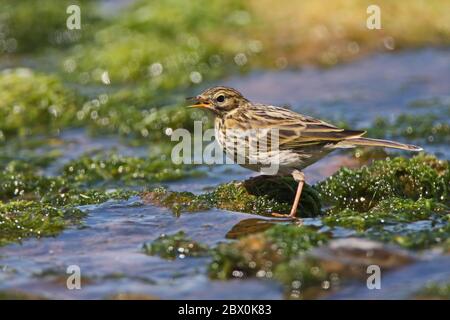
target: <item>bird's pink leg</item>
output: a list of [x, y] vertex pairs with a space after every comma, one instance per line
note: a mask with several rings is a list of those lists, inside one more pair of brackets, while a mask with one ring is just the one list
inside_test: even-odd
[[299, 171], [295, 171], [293, 174], [294, 180], [298, 181], [298, 185], [293, 205], [290, 212], [289, 217], [294, 218], [296, 217], [296, 214], [301, 195], [305, 180], [304, 178], [304, 174], [303, 173]]
[[298, 182], [298, 185], [295, 197], [294, 202], [289, 215], [282, 214], [276, 213], [272, 213], [272, 216], [281, 217], [288, 217], [294, 219], [296, 218], [296, 214], [297, 210], [299, 204], [302, 191], [305, 181], [304, 173], [300, 171], [296, 170], [292, 173], [294, 180]]

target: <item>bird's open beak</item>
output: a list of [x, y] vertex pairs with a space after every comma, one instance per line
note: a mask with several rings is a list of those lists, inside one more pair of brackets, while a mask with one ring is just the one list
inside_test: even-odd
[[190, 97], [186, 98], [187, 101], [191, 101], [196, 102], [192, 105], [188, 106], [190, 108], [204, 108], [211, 109], [211, 105], [207, 100], [200, 96], [195, 96], [197, 97]]

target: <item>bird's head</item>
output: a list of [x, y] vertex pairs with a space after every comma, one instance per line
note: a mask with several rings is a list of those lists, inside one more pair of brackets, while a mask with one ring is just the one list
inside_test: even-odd
[[235, 109], [248, 103], [248, 100], [244, 98], [242, 94], [236, 90], [232, 88], [220, 86], [207, 89], [200, 94], [195, 97], [189, 98], [188, 99], [196, 102], [189, 107], [196, 108], [200, 108], [207, 109], [211, 111], [217, 116], [224, 116], [229, 112]]

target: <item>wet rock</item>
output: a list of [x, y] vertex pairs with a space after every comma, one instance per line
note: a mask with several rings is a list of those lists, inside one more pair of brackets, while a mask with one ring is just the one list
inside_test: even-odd
[[320, 260], [323, 264], [323, 268], [328, 272], [335, 272], [341, 274], [347, 273], [348, 271], [356, 268], [355, 272], [365, 275], [366, 268], [370, 265], [377, 265], [383, 270], [395, 268], [413, 262], [416, 258], [410, 253], [397, 247], [370, 240], [359, 238], [344, 238], [330, 241], [328, 245], [317, 248], [311, 251], [310, 255], [315, 258]]
[[144, 203], [170, 208], [175, 214], [179, 214], [182, 212], [192, 212], [206, 210], [211, 208], [211, 204], [198, 197], [192, 193], [188, 192], [171, 192], [163, 188], [156, 188], [151, 191], [145, 192], [141, 195]]
[[260, 233], [265, 231], [269, 229], [275, 225], [275, 224], [280, 223], [280, 219], [266, 219], [251, 218], [245, 219], [240, 221], [236, 224], [227, 232], [226, 237], [228, 239], [236, 239], [247, 236], [251, 234]]
[[409, 253], [392, 246], [387, 246], [381, 243], [359, 238], [347, 238], [343, 239], [332, 240], [327, 244], [311, 250], [301, 257], [296, 257], [278, 265], [275, 270], [275, 278], [285, 285], [285, 292], [287, 297], [293, 299], [316, 299], [334, 292], [347, 282], [356, 280], [361, 281], [366, 281], [367, 277], [367, 267], [371, 265], [377, 265], [383, 270], [388, 270], [400, 267], [404, 265], [415, 261], [415, 257]]
[[272, 278], [276, 266], [284, 262], [305, 252], [315, 246], [325, 243], [328, 239], [329, 235], [318, 232], [315, 228], [295, 225], [277, 225], [263, 233], [250, 235], [239, 239], [237, 242], [222, 244], [215, 248], [213, 254], [213, 260], [209, 267], [209, 274], [211, 278], [224, 279], [234, 278], [253, 277]]
[[[286, 203], [290, 203], [294, 200], [297, 184], [292, 177], [256, 176], [258, 177], [251, 178], [241, 183], [250, 195], [265, 196], [278, 202]], [[321, 211], [321, 202], [319, 193], [309, 185], [305, 183], [302, 193], [298, 210], [301, 214], [302, 217], [312, 217], [318, 215]]]

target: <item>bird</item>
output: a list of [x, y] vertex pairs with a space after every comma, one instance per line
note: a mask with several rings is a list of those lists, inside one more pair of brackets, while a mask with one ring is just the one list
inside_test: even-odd
[[[334, 150], [345, 148], [353, 148], [359, 146], [392, 148], [417, 152], [423, 149], [417, 146], [386, 140], [362, 137], [367, 131], [343, 129], [319, 119], [298, 113], [283, 107], [251, 102], [235, 89], [223, 86], [217, 86], [205, 90], [198, 95], [187, 99], [194, 102], [190, 107], [204, 109], [210, 111], [214, 117], [214, 131], [216, 140], [226, 155], [234, 159], [240, 156], [244, 161], [238, 162], [241, 166], [256, 171], [266, 168], [276, 160], [277, 172], [273, 175], [282, 176], [291, 175], [298, 185], [289, 215], [273, 213], [272, 216], [282, 216], [292, 219], [297, 219], [297, 210], [305, 181], [304, 169], [327, 155]], [[263, 143], [261, 141], [265, 142], [266, 146], [262, 148]], [[241, 149], [235, 146], [241, 144]]]

